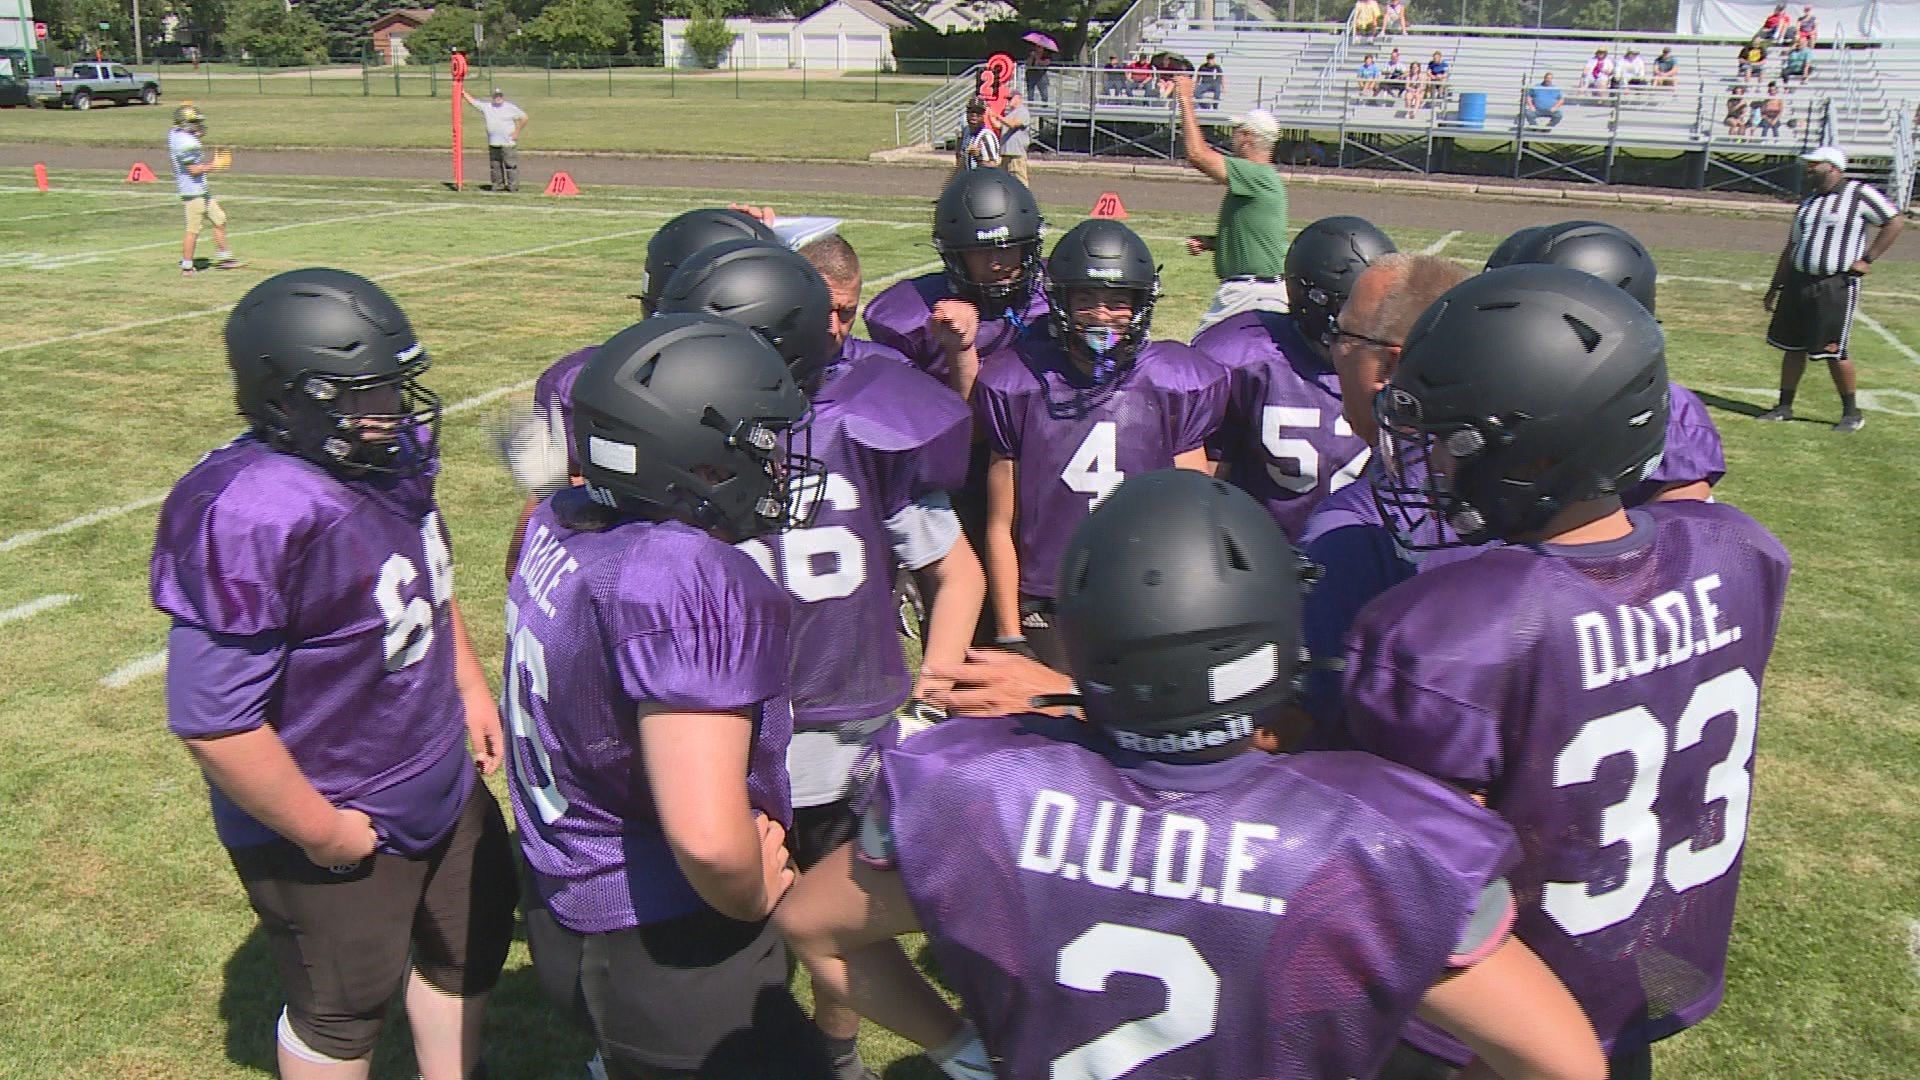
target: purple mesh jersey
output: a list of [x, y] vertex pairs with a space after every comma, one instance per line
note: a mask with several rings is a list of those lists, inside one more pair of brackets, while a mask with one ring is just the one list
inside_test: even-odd
[[686, 524], [626, 521], [597, 532], [579, 525], [607, 521], [581, 488], [569, 488], [543, 503], [528, 523], [526, 547], [509, 586], [506, 623], [509, 644], [504, 694], [515, 818], [538, 893], [558, 922], [580, 933], [607, 932], [653, 923], [700, 909], [704, 903], [679, 871], [657, 817], [639, 744], [639, 714], [648, 708], [688, 712], [750, 710], [756, 717], [746, 785], [753, 808], [785, 824], [792, 818], [784, 756], [791, 736], [791, 712], [785, 697], [791, 603], [747, 555]]
[[1341, 412], [1340, 384], [1336, 373], [1318, 358], [1288, 315], [1255, 311], [1237, 315], [1206, 329], [1191, 344], [1230, 373], [1231, 397], [1225, 421], [1209, 447], [1229, 465], [1225, 479], [1262, 501], [1291, 540], [1297, 540], [1313, 507], [1330, 493], [1344, 489], [1360, 477], [1371, 455], [1367, 444], [1353, 434]]
[[[946, 384], [950, 373], [945, 353], [936, 342], [928, 325], [933, 307], [938, 301], [955, 297], [943, 271], [902, 281], [886, 288], [869, 302], [864, 313], [868, 335], [876, 342], [899, 352], [918, 368]], [[1048, 307], [1044, 293], [1035, 285], [1022, 307], [990, 319], [983, 314], [975, 339], [978, 356], [983, 366], [993, 357], [1012, 352], [1024, 329], [1046, 323]]]
[[1660, 464], [1652, 474], [1624, 496], [1622, 501], [1629, 506], [1642, 505], [1667, 486], [1689, 484], [1702, 481], [1715, 486], [1725, 474], [1726, 466], [1721, 438], [1703, 403], [1695, 393], [1677, 383], [1670, 383], [1670, 403], [1665, 446]]
[[[344, 480], [315, 464], [246, 435], [206, 456], [173, 487], [161, 510], [149, 577], [152, 603], [182, 626], [222, 638], [272, 641], [283, 657], [265, 716], [303, 774], [330, 803], [370, 814], [385, 850], [412, 855], [431, 846], [452, 827], [473, 783], [472, 768], [445, 770], [449, 756], [458, 760], [465, 735], [465, 712], [456, 687], [450, 605], [453, 595], [449, 537], [434, 499], [433, 468], [411, 478]], [[215, 819], [223, 842], [235, 847], [270, 841], [274, 836], [210, 784]], [[186, 739], [235, 733], [215, 726], [215, 718], [170, 712], [170, 729]]]
[[[1569, 987], [1610, 1049], [1634, 1048], [1682, 1030], [1709, 1014], [1720, 1000], [1749, 808], [1760, 681], [1775, 638], [1789, 569], [1788, 553], [1766, 530], [1731, 506], [1679, 501], [1629, 511], [1633, 532], [1617, 541], [1581, 546], [1506, 546], [1428, 571], [1377, 599], [1355, 622], [1347, 655], [1346, 709], [1350, 728], [1362, 748], [1447, 780], [1479, 788], [1520, 834], [1524, 860], [1511, 876], [1519, 904], [1518, 932]], [[1416, 1043], [1459, 1061], [1465, 1049], [1419, 1028]]]
[[797, 600], [791, 634], [797, 645], [790, 688], [796, 728], [826, 728], [888, 715], [908, 698], [912, 683], [900, 646], [892, 577], [896, 562], [889, 524], [923, 497], [959, 488], [966, 478], [971, 432], [970, 412], [954, 391], [906, 365], [895, 350], [850, 337], [839, 361], [825, 372], [812, 398], [812, 450], [828, 467], [822, 505], [809, 526], [739, 545]]
[[1016, 462], [1016, 537], [1022, 594], [1052, 598], [1059, 562], [1071, 532], [1127, 476], [1172, 467], [1175, 456], [1202, 447], [1220, 426], [1228, 398], [1227, 373], [1186, 344], [1156, 340], [1142, 349], [1132, 370], [1111, 388], [1094, 391], [1050, 336], [1036, 333], [1023, 336], [1018, 352], [983, 363], [973, 400], [976, 423], [994, 452]]
[[574, 457], [571, 417], [571, 392], [575, 381], [596, 350], [597, 346], [588, 346], [560, 358], [543, 371], [535, 383], [534, 400], [537, 413], [564, 439], [570, 474], [579, 475], [580, 469]]
[[[1252, 751], [1214, 764], [1174, 764], [1125, 753], [1078, 721], [1030, 716], [940, 724], [883, 754], [877, 794], [861, 849], [897, 869], [946, 979], [958, 992], [1003, 1077], [1318, 1078], [1374, 1075], [1421, 998], [1454, 962], [1488, 887], [1518, 855], [1512, 829], [1456, 791], [1365, 754], [1272, 756]], [[1503, 940], [1502, 917], [1484, 940]], [[1494, 913], [1511, 916], [1504, 896]]]

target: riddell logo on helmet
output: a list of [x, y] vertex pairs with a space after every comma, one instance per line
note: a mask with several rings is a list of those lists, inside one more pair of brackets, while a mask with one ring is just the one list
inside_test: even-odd
[[1199, 751], [1214, 748], [1251, 737], [1254, 732], [1254, 722], [1250, 715], [1234, 714], [1225, 717], [1218, 723], [1210, 727], [1192, 729], [1184, 733], [1150, 736], [1118, 729], [1108, 729], [1110, 735], [1117, 744], [1130, 751], [1152, 754], [1168, 754]]
[[1011, 231], [1009, 226], [1004, 225], [989, 229], [976, 230], [976, 239], [980, 241], [1005, 240], [1010, 238]]
[[1104, 280], [1117, 280], [1123, 276], [1123, 271], [1115, 267], [1092, 267], [1087, 269], [1086, 274], [1088, 278]]

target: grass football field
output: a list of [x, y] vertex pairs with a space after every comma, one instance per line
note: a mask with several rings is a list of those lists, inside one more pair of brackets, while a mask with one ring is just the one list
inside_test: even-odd
[[[280, 1005], [268, 956], [209, 822], [202, 779], [166, 729], [159, 657], [167, 625], [146, 603], [146, 568], [159, 498], [200, 456], [238, 431], [219, 338], [226, 307], [267, 274], [304, 265], [338, 265], [378, 279], [406, 306], [435, 361], [429, 382], [449, 403], [440, 499], [455, 540], [457, 586], [485, 664], [497, 675], [501, 653], [502, 553], [520, 500], [488, 449], [483, 421], [557, 356], [629, 325], [649, 233], [693, 200], [688, 192], [599, 189], [580, 199], [494, 198], [411, 182], [357, 182], [349, 204], [335, 181], [230, 179], [221, 188], [246, 270], [182, 278], [176, 268], [181, 213], [170, 191], [84, 174], [43, 195], [17, 173], [0, 180], [0, 673], [0, 1078], [219, 1078], [271, 1074], [271, 1025]], [[1883, 261], [1869, 280], [1854, 342], [1868, 426], [1850, 439], [1826, 430], [1838, 411], [1823, 371], [1810, 371], [1799, 409], [1811, 422], [1763, 426], [1747, 416], [1771, 404], [1778, 357], [1762, 344], [1759, 297], [1772, 257], [1665, 248], [1650, 235], [1667, 275], [1660, 303], [1674, 376], [1702, 393], [1725, 437], [1730, 471], [1717, 492], [1779, 533], [1797, 561], [1781, 638], [1766, 683], [1753, 812], [1726, 1005], [1705, 1024], [1660, 1048], [1661, 1073], [1710, 1080], [1774, 1077], [1905, 1080], [1920, 1061], [1920, 564], [1920, 263]], [[747, 195], [790, 212], [836, 214], [863, 256], [869, 289], [934, 268], [924, 201], [714, 191], [703, 202]], [[498, 1078], [578, 1077], [589, 1047], [547, 1008], [519, 943], [491, 1011], [490, 1058]], [[1165, 262], [1166, 295], [1155, 314], [1161, 336], [1185, 337], [1213, 288], [1206, 262], [1185, 256], [1179, 238], [1210, 227], [1207, 213], [1133, 215]], [[890, 1078], [936, 1076], [897, 1039], [869, 1029], [867, 1060]], [[1401, 230], [1398, 243], [1479, 262], [1498, 237]], [[395, 1010], [375, 1076], [413, 1076], [401, 1013]], [[1084, 208], [1052, 207], [1055, 225], [1070, 224]]]

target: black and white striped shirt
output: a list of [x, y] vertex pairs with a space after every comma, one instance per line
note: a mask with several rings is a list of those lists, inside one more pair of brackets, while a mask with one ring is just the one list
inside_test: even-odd
[[1810, 194], [1799, 206], [1792, 226], [1792, 267], [1809, 276], [1822, 277], [1845, 272], [1865, 254], [1868, 244], [1867, 225], [1883, 226], [1899, 212], [1891, 201], [1875, 187], [1859, 181], [1847, 180], [1831, 192]]

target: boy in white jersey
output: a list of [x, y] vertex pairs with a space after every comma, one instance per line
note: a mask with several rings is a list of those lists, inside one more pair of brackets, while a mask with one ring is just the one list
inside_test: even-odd
[[185, 233], [180, 264], [183, 276], [196, 273], [194, 257], [199, 235], [203, 228], [211, 225], [216, 245], [216, 255], [211, 265], [217, 269], [234, 269], [244, 264], [229, 251], [226, 235], [226, 215], [209, 190], [207, 174], [219, 167], [201, 143], [206, 129], [204, 115], [192, 104], [184, 104], [174, 110], [173, 123], [168, 136], [168, 151], [177, 190], [184, 204], [185, 216]]

